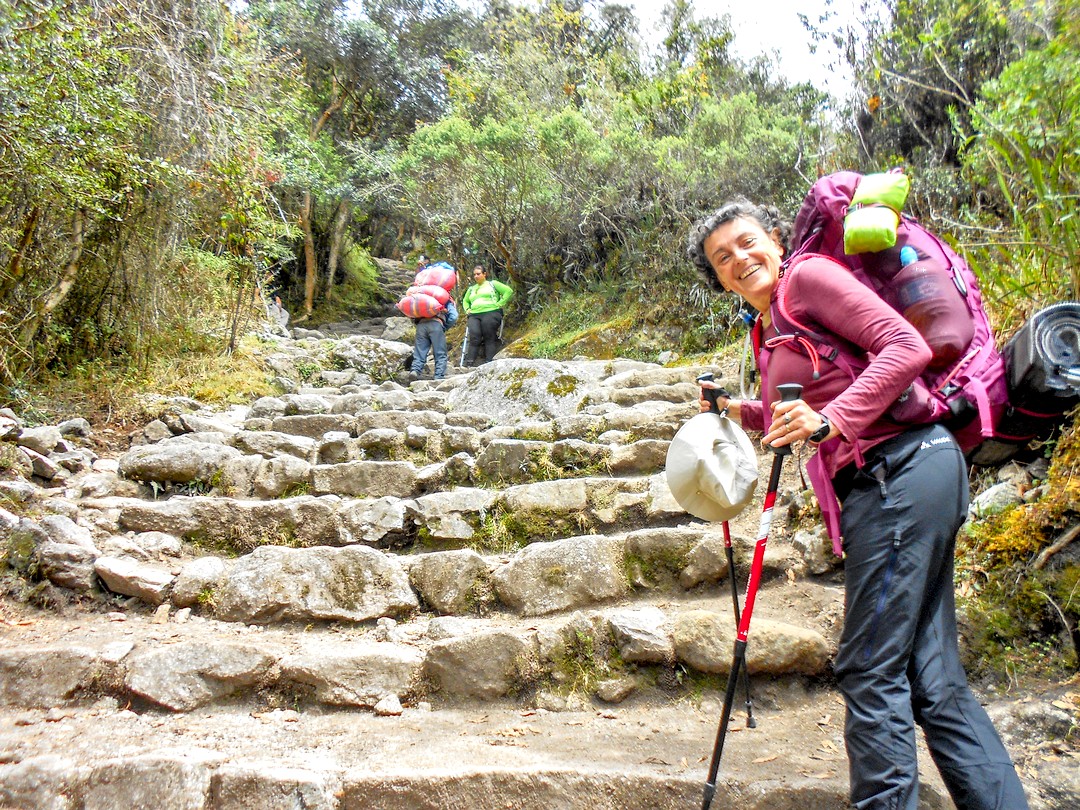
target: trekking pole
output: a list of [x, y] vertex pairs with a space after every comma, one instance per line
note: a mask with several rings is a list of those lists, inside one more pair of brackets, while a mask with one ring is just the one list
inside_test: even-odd
[[464, 367], [466, 355], [468, 344], [468, 326], [466, 321], [466, 327], [462, 345], [460, 362], [459, 363], [459, 367]]
[[[716, 780], [737, 684], [737, 678], [740, 667], [745, 665], [746, 651], [749, 627], [762, 571], [764, 554], [784, 458], [792, 452], [790, 445], [772, 448], [774, 457], [764, 501], [763, 510], [749, 578], [745, 605], [737, 631], [732, 663], [728, 679], [722, 711], [708, 776], [704, 790], [702, 810], [709, 810], [716, 791]], [[778, 386], [782, 401], [793, 401], [801, 397], [802, 386], [797, 384], [784, 384]]]
[[[729, 521], [725, 520], [722, 524], [726, 558], [728, 563], [735, 623], [737, 629], [741, 619], [741, 615], [736, 577], [732, 543]], [[756, 722], [753, 716], [753, 711], [748, 670], [744, 662], [742, 672], [748, 728], [756, 728]], [[716, 389], [702, 388], [703, 393], [710, 406], [710, 412], [716, 413], [722, 417], [726, 417], [726, 409], [720, 410], [717, 400], [719, 396], [730, 397], [726, 389]], [[714, 375], [710, 371], [696, 378], [699, 383], [714, 380]]]
[[[735, 622], [737, 627], [741, 622], [741, 618], [734, 564], [730, 527], [728, 521], [723, 521], [722, 525], [724, 537], [726, 555], [729, 566], [729, 579], [730, 579]], [[744, 686], [746, 718], [746, 727], [752, 729], [757, 727], [756, 721], [753, 715], [753, 708], [750, 687], [748, 668], [744, 657], [742, 668], [742, 677]]]

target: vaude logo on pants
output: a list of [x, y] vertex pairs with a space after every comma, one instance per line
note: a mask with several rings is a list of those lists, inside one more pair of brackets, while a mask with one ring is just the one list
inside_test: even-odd
[[920, 446], [920, 450], [930, 449], [934, 446], [949, 443], [952, 441], [950, 437], [944, 436], [943, 437], [939, 437], [929, 442], [923, 440]]

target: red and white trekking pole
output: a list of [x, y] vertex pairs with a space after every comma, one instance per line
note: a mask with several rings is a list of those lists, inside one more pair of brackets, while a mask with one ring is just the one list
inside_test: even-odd
[[[735, 622], [737, 629], [741, 624], [741, 616], [735, 570], [730, 527], [728, 521], [722, 521], [726, 557], [728, 562]], [[748, 728], [756, 728], [756, 722], [753, 715], [753, 711], [748, 670], [744, 660], [741, 668], [745, 697], [746, 723]]]
[[[709, 810], [716, 791], [716, 780], [740, 671], [746, 664], [746, 651], [749, 628], [762, 570], [763, 560], [784, 458], [792, 452], [790, 445], [773, 448], [774, 457], [764, 502], [762, 515], [748, 582], [745, 606], [738, 625], [732, 663], [728, 678], [724, 701], [708, 776], [704, 791], [702, 810]], [[793, 401], [801, 398], [802, 386], [797, 384], [783, 384], [778, 387], [782, 401]]]
[[[741, 621], [741, 614], [736, 577], [731, 533], [729, 521], [724, 520], [722, 524], [726, 558], [728, 562], [735, 624], [737, 629]], [[702, 388], [703, 394], [710, 406], [710, 411], [725, 418], [727, 410], [720, 410], [718, 402], [719, 396], [730, 397], [729, 393], [724, 389]], [[744, 662], [742, 672], [748, 728], [756, 728], [756, 722], [753, 716], [753, 711], [748, 672]], [[704, 373], [697, 378], [698, 383], [707, 381], [711, 382], [715, 379], [713, 373]]]

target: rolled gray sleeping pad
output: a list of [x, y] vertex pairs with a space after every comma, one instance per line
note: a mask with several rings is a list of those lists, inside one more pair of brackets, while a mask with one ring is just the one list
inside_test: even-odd
[[1034, 314], [1009, 342], [1003, 352], [1008, 374], [1008, 384], [1011, 404], [1039, 411], [1047, 410], [1068, 409], [1067, 400], [1076, 401], [1080, 396], [1080, 302], [1061, 302], [1047, 307]]

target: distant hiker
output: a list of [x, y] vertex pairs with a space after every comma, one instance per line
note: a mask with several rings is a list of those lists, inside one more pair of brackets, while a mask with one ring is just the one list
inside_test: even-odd
[[[1022, 810], [1028, 806], [1018, 775], [986, 712], [970, 691], [959, 656], [953, 585], [955, 535], [967, 516], [969, 492], [965, 460], [952, 434], [940, 424], [908, 424], [895, 419], [891, 408], [933, 358], [920, 332], [842, 265], [819, 254], [805, 254], [784, 267], [791, 228], [774, 209], [737, 199], [695, 224], [687, 246], [690, 259], [713, 288], [737, 293], [759, 313], [753, 332], [763, 386], [761, 400], [717, 399], [744, 427], [764, 431], [764, 444], [779, 447], [803, 440], [817, 446], [822, 476], [811, 476], [820, 502], [838, 496], [845, 557], [845, 616], [834, 671], [847, 708], [845, 728], [852, 806], [866, 810], [916, 810], [919, 784], [915, 724], [921, 725], [933, 758], [958, 810]], [[820, 360], [810, 339], [787, 341], [776, 325], [789, 320], [808, 325], [833, 344], [857, 348], [863, 362], [854, 379], [838, 364]], [[776, 385], [791, 382], [803, 385], [802, 399], [781, 403]], [[700, 409], [710, 408], [703, 394]]]
[[287, 328], [290, 318], [290, 313], [284, 308], [280, 296], [275, 295], [272, 302], [269, 307], [270, 315], [282, 328]]
[[500, 347], [500, 331], [503, 321], [503, 309], [514, 293], [511, 287], [494, 279], [488, 279], [485, 269], [478, 264], [473, 270], [474, 284], [469, 287], [463, 297], [462, 306], [468, 317], [467, 324], [467, 353], [464, 363], [465, 367], [475, 365], [482, 344], [483, 347], [483, 363], [492, 360]]

